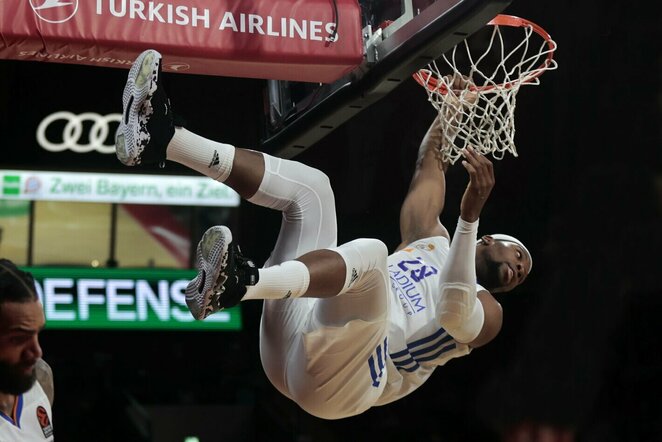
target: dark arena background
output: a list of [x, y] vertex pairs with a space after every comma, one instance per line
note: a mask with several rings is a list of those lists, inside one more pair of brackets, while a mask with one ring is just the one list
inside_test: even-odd
[[[274, 389], [264, 375], [259, 359], [258, 336], [261, 303], [253, 301], [241, 304], [239, 328], [215, 330], [66, 329], [47, 326], [40, 336], [45, 359], [53, 368], [55, 380], [54, 428], [57, 441], [131, 442], [164, 441], [362, 441], [601, 442], [662, 440], [662, 390], [657, 382], [662, 371], [662, 335], [658, 320], [662, 308], [661, 249], [662, 245], [661, 40], [659, 14], [633, 2], [515, 0], [503, 11], [542, 24], [558, 44], [558, 70], [543, 74], [540, 86], [520, 90], [516, 114], [518, 156], [495, 161], [496, 185], [482, 215], [480, 233], [504, 232], [519, 236], [534, 254], [534, 269], [524, 286], [498, 298], [504, 309], [503, 332], [489, 345], [439, 368], [423, 387], [398, 402], [341, 421], [325, 421], [308, 415]], [[399, 243], [398, 212], [412, 174], [418, 145], [435, 113], [422, 89], [411, 78], [295, 158], [328, 173], [336, 196], [340, 243], [359, 237], [379, 237], [393, 250]], [[57, 111], [119, 113], [127, 70], [3, 59], [0, 63], [0, 99], [1, 169], [16, 170], [130, 173], [112, 155], [99, 153], [47, 152], [35, 146], [35, 128], [44, 116]], [[34, 234], [12, 229], [4, 217], [0, 256], [19, 241], [18, 265], [122, 268], [124, 259], [138, 259], [140, 246], [154, 240], [139, 228], [148, 224], [144, 212], [95, 203], [53, 205], [31, 201], [25, 223], [34, 222]], [[166, 87], [176, 110], [184, 116], [191, 131], [241, 147], [258, 147], [264, 129], [264, 80], [167, 73]], [[280, 215], [242, 201], [238, 207], [171, 206], [169, 214], [194, 243], [209, 225], [225, 223], [232, 228], [244, 252], [261, 264], [268, 256], [280, 225]], [[448, 171], [447, 200], [442, 221], [452, 232], [459, 214], [459, 204], [468, 176], [459, 164]], [[136, 251], [113, 250], [109, 221], [113, 210], [120, 210], [119, 227], [137, 233], [129, 240]], [[189, 267], [147, 258], [141, 267]], [[72, 262], [82, 249], [102, 250], [85, 261]], [[165, 169], [142, 173], [190, 174], [170, 163]]]

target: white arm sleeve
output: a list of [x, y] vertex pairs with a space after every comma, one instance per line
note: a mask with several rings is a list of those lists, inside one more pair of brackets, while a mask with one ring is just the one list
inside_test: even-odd
[[481, 331], [484, 321], [484, 313], [481, 302], [477, 300], [476, 284], [475, 257], [478, 221], [471, 223], [465, 221], [460, 218], [452, 240], [448, 258], [441, 275], [441, 289], [440, 301], [436, 309], [436, 315], [438, 323], [458, 342], [467, 343], [473, 341]]

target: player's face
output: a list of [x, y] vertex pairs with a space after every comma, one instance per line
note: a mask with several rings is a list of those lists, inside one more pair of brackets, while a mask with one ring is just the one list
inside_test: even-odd
[[18, 395], [23, 393], [31, 388], [35, 380], [35, 364], [42, 355], [42, 351], [38, 341], [38, 334], [44, 326], [45, 321], [41, 304], [37, 300], [27, 302], [5, 302], [0, 305], [0, 392]]
[[477, 272], [478, 282], [490, 291], [494, 293], [510, 291], [522, 283], [528, 275], [528, 270], [531, 264], [527, 255], [519, 245], [510, 242], [496, 241], [488, 237], [483, 237], [483, 243], [477, 246]]

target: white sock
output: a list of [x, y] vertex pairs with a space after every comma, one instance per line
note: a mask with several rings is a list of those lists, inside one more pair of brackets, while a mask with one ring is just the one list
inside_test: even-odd
[[235, 150], [234, 146], [213, 141], [200, 136], [193, 133], [184, 128], [176, 127], [174, 135], [167, 147], [166, 154], [166, 159], [182, 164], [196, 171], [217, 181], [223, 182], [228, 178], [231, 172], [234, 158]]
[[247, 292], [241, 300], [258, 299], [282, 299], [292, 297], [296, 298], [305, 294], [308, 288], [310, 277], [309, 271], [305, 264], [299, 261], [287, 261], [281, 264], [266, 268], [259, 269], [259, 279], [256, 285], [247, 287]]

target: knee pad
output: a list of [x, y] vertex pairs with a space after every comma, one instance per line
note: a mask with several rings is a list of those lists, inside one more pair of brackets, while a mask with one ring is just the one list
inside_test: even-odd
[[377, 269], [385, 273], [388, 254], [388, 250], [385, 244], [380, 240], [368, 238], [361, 238], [344, 244], [338, 247], [330, 249], [340, 255], [346, 263], [346, 273], [345, 282], [343, 288], [339, 294], [343, 294], [356, 285], [363, 275], [375, 269]]
[[305, 179], [304, 180], [304, 184], [308, 186], [316, 193], [322, 195], [333, 194], [331, 186], [329, 177], [323, 172], [318, 169], [313, 168], [305, 165], [306, 170], [304, 172]]
[[303, 206], [309, 203], [318, 205], [327, 201], [334, 202], [334, 197], [328, 176], [319, 170], [295, 161], [287, 160], [263, 154], [265, 165], [265, 174], [262, 182], [257, 192], [249, 201], [262, 206], [284, 211], [293, 204]]

